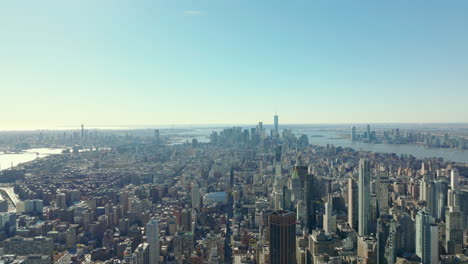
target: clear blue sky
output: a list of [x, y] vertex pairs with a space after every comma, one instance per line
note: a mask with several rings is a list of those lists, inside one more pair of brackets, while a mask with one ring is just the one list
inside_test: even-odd
[[468, 1], [394, 0], [390, 1], [310, 0], [305, 1], [199, 0], [188, 1], [172, 0], [131, 0], [29, 1], [15, 0], [0, 2], [0, 126], [67, 126], [80, 124], [103, 125], [213, 124], [271, 122], [277, 110], [282, 123], [452, 122], [468, 122]]

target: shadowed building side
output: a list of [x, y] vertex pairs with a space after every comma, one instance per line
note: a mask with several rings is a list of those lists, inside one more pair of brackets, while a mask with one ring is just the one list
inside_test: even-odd
[[270, 242], [269, 246], [270, 258], [270, 264], [292, 264], [296, 263], [296, 241], [295, 237], [296, 225], [296, 217], [295, 213], [291, 212], [283, 211], [275, 211], [269, 215], [269, 224]]

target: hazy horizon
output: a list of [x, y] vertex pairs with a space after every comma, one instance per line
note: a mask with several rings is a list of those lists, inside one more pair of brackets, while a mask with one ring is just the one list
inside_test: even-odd
[[[379, 127], [388, 127], [401, 128], [410, 127], [414, 128], [418, 127], [423, 128], [429, 128], [443, 126], [447, 126], [453, 128], [468, 128], [468, 122], [454, 122], [414, 123], [410, 122], [404, 123], [393, 123], [395, 122], [387, 123], [384, 122], [380, 123], [280, 123], [280, 128], [300, 126], [335, 127], [355, 126], [359, 129], [363, 129], [368, 125]], [[83, 124], [85, 129], [90, 130], [116, 130], [161, 129], [178, 129], [215, 128], [238, 127], [254, 127], [258, 125], [258, 122], [257, 123], [245, 124], [226, 123], [222, 124], [172, 124], [150, 125], [152, 124], [144, 125], [89, 125]], [[31, 127], [24, 126], [14, 127], [0, 127], [0, 132], [17, 131], [38, 131], [73, 130], [81, 130], [81, 125], [75, 126], [65, 126]], [[269, 128], [273, 128], [273, 123], [259, 121], [262, 122], [265, 127]]]

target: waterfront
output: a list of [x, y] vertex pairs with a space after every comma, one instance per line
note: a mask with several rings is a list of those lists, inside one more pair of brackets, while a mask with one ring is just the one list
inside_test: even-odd
[[[292, 130], [292, 132], [299, 136], [303, 134], [308, 136], [310, 144], [325, 146], [328, 144], [337, 147], [348, 147], [360, 151], [366, 151], [386, 153], [395, 153], [399, 155], [405, 154], [414, 156], [421, 159], [425, 158], [440, 157], [447, 161], [468, 163], [468, 150], [441, 148], [426, 148], [425, 146], [412, 144], [378, 144], [358, 142], [352, 142], [347, 136], [350, 131], [349, 126], [305, 125], [284, 125], [283, 128]], [[177, 143], [191, 142], [191, 138], [196, 138], [200, 142], [209, 142], [209, 135], [214, 131], [221, 131], [224, 127], [220, 127], [198, 128], [192, 128], [188, 131], [177, 133]], [[244, 126], [243, 129], [249, 129], [253, 126]], [[270, 126], [265, 126], [268, 132]]]
[[[408, 154], [420, 159], [425, 158], [440, 157], [447, 161], [460, 162], [468, 163], [468, 150], [441, 148], [427, 148], [421, 145], [409, 144], [378, 144], [358, 142], [353, 142], [349, 139], [343, 137], [343, 132], [333, 131], [318, 131], [315, 130], [311, 131], [304, 131], [304, 134], [309, 135], [309, 143], [322, 146], [326, 146], [328, 144], [333, 145], [336, 147], [347, 147], [358, 150], [387, 153], [395, 153], [399, 155], [404, 154]], [[311, 135], [319, 135], [322, 137], [316, 137], [318, 136], [311, 137]]]
[[55, 154], [60, 154], [62, 151], [62, 149], [39, 148], [38, 148], [30, 149], [17, 153], [8, 153], [0, 152], [0, 170], [7, 169], [16, 166], [21, 163], [27, 162], [50, 155]]
[[[310, 144], [325, 146], [328, 144], [337, 147], [348, 147], [357, 150], [386, 153], [395, 153], [399, 155], [404, 154], [411, 155], [417, 158], [426, 158], [439, 157], [448, 161], [468, 163], [468, 150], [441, 148], [426, 148], [425, 146], [412, 144], [379, 144], [359, 142], [353, 142], [349, 139], [350, 125], [284, 125], [281, 129], [290, 129], [298, 136], [304, 134], [308, 136]], [[201, 142], [209, 142], [209, 136], [214, 131], [218, 132], [225, 128], [231, 126], [213, 125], [215, 126], [187, 127], [180, 127], [179, 129], [169, 128], [161, 128], [161, 135], [165, 136], [169, 136], [168, 141], [169, 145], [190, 142], [194, 138]], [[16, 165], [49, 155], [61, 153], [61, 149], [36, 148], [23, 151], [20, 153], [4, 153], [0, 152], [0, 170], [6, 169]], [[251, 125], [244, 125], [242, 129], [249, 129], [255, 126]], [[265, 129], [269, 133], [271, 126], [265, 125]], [[137, 130], [127, 130], [131, 132]]]

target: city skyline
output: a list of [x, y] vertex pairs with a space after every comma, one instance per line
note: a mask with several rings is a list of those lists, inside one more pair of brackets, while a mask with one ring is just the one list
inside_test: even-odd
[[[38, 125], [12, 125], [4, 124], [0, 127], [0, 131], [23, 131], [46, 130], [81, 130], [81, 125], [84, 125], [86, 129], [99, 130], [127, 130], [148, 129], [152, 129], [156, 128], [161, 129], [179, 129], [212, 128], [241, 127], [255, 127], [261, 122], [269, 129], [274, 129], [274, 121], [263, 119], [264, 121], [258, 121], [254, 123], [234, 123], [230, 122], [220, 123], [204, 123], [182, 124], [178, 123], [164, 124], [112, 124], [106, 125], [83, 123], [78, 123], [67, 125], [46, 125], [42, 124]], [[333, 127], [348, 128], [356, 127], [360, 131], [365, 131], [368, 124], [379, 129], [402, 128], [400, 129], [419, 128], [425, 130], [438, 127], [457, 128], [464, 128], [468, 127], [468, 122], [429, 122], [425, 123], [409, 122], [399, 122], [359, 123], [286, 123], [279, 121], [279, 129], [295, 127], [300, 126], [321, 127], [321, 126], [333, 128]]]
[[468, 56], [465, 50], [468, 40], [464, 30], [468, 24], [465, 13], [468, 3], [461, 1], [442, 3], [434, 1], [395, 1], [384, 3], [365, 1], [361, 4], [320, 1], [291, 4], [279, 1], [271, 1], [267, 10], [261, 2], [233, 1], [141, 1], [137, 3], [81, 1], [77, 3], [46, 1], [25, 4], [16, 1], [0, 4], [0, 14], [2, 46], [0, 66], [4, 72], [0, 81], [2, 96], [0, 123], [5, 127], [73, 126], [78, 123], [106, 126], [112, 125], [177, 124], [223, 124], [227, 119], [236, 124], [254, 124], [277, 111], [282, 117], [282, 123], [413, 123], [468, 122], [462, 113], [468, 111], [463, 99], [468, 96], [467, 84]]
[[[278, 115], [277, 129], [260, 122], [254, 127], [226, 127], [222, 129], [143, 129], [112, 131], [108, 130], [92, 130], [83, 125], [80, 130], [58, 131], [0, 132], [0, 246], [1, 260], [8, 264], [20, 262], [44, 264], [55, 263], [122, 263], [135, 264], [158, 263], [246, 263], [250, 264], [281, 263], [291, 264], [329, 262], [348, 264], [363, 263], [428, 263], [453, 264], [458, 259], [466, 260], [468, 215], [468, 170], [466, 129], [435, 129], [426, 131], [390, 129], [375, 129], [370, 124], [357, 129], [330, 129], [346, 132], [340, 136], [323, 127], [283, 126]], [[379, 145], [385, 148], [372, 149]]]

